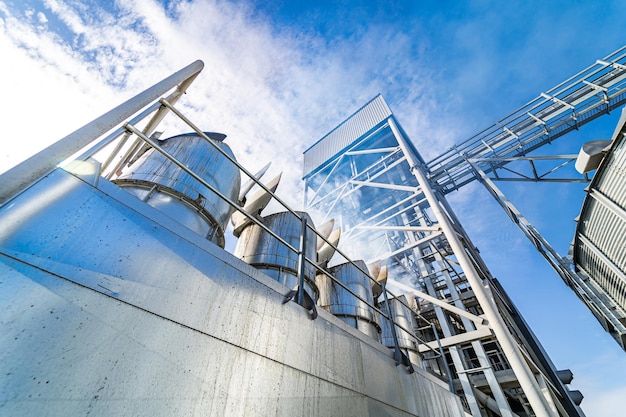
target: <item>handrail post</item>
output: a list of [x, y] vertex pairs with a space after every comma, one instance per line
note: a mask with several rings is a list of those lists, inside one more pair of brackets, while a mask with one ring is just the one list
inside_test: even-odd
[[439, 352], [441, 356], [444, 367], [448, 380], [450, 392], [457, 394], [454, 387], [454, 384], [449, 364], [445, 356], [443, 349], [438, 332], [434, 324], [431, 321], [430, 325], [435, 336], [438, 347]]
[[298, 262], [298, 285], [297, 302], [300, 306], [304, 304], [304, 286], [305, 276], [306, 258], [305, 260], [306, 244], [307, 222], [306, 216], [303, 215], [301, 221], [302, 225], [300, 237], [299, 253]]
[[397, 365], [403, 364], [409, 367], [410, 372], [414, 371], [412, 366], [409, 360], [400, 349], [397, 333], [395, 321], [387, 294], [386, 285], [384, 282], [381, 282], [382, 292], [387, 309], [391, 330], [392, 336], [394, 343], [395, 348], [394, 351], [394, 358]]

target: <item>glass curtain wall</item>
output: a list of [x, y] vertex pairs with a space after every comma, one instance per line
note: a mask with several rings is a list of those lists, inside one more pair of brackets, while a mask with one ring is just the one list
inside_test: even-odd
[[[304, 152], [305, 207], [317, 223], [333, 218], [342, 231], [339, 247], [353, 259], [364, 259], [368, 265], [379, 263], [388, 267], [389, 288], [398, 293], [393, 281], [414, 289], [407, 297], [413, 308], [421, 363], [417, 365], [444, 379], [452, 378], [452, 387], [465, 401], [471, 415], [534, 415], [523, 392], [498, 343], [490, 331], [468, 315], [459, 315], [418, 295], [425, 294], [476, 316], [484, 313], [450, 246], [438, 224], [419, 184], [412, 172], [392, 125], [399, 126], [382, 97], [378, 96]], [[509, 314], [514, 308], [499, 286], [492, 286], [498, 307], [535, 373], [540, 385], [546, 386], [548, 401], [559, 415], [582, 415], [581, 411], [569, 398], [567, 390], [557, 377], [552, 365], [524, 323]], [[442, 194], [437, 193], [440, 202], [456, 228], [461, 240], [483, 280], [492, 281], [489, 273]], [[436, 347], [439, 338], [445, 352], [444, 358], [434, 354], [426, 346]], [[423, 164], [422, 158], [412, 144], [409, 151]], [[407, 136], [399, 127], [399, 135]]]

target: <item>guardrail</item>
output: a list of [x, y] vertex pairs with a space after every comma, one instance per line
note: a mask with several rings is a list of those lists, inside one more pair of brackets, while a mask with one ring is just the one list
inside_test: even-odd
[[[305, 217], [300, 215], [233, 158], [212, 142], [204, 132], [176, 108], [173, 104], [186, 90], [203, 68], [203, 61], [196, 61], [96, 119], [0, 176], [0, 207], [56, 168], [65, 166], [74, 161], [85, 161], [109, 146], [114, 146], [100, 167], [100, 176], [110, 180], [122, 168], [147, 149], [152, 148], [211, 191], [298, 256], [298, 289], [285, 294], [285, 303], [293, 298], [298, 304], [312, 311], [311, 318], [315, 318], [315, 306], [308, 305], [304, 292], [304, 270], [307, 263], [313, 266], [318, 274], [323, 274], [392, 324], [391, 328], [395, 343], [394, 356], [397, 365], [404, 364], [412, 373], [413, 369], [411, 363], [401, 350], [398, 343], [397, 328], [408, 333], [434, 354], [430, 359], [441, 357], [446, 369], [449, 369], [440, 344], [438, 350], [430, 347], [427, 342], [418, 338], [413, 329], [408, 329], [395, 321], [389, 303], [391, 297], [412, 311], [411, 307], [387, 289], [384, 283], [379, 283], [324, 236], [308, 223]], [[243, 210], [241, 202], [231, 200], [161, 147], [150, 135], [168, 114], [175, 115], [239, 169], [241, 173], [270, 195], [281, 206], [302, 222], [300, 247], [296, 248], [283, 239], [254, 216]], [[333, 248], [338, 255], [354, 266], [372, 282], [382, 286], [382, 295], [386, 302], [386, 311], [364, 299], [338, 280], [326, 269], [305, 255], [305, 236], [311, 232]], [[435, 327], [431, 322], [416, 313], [416, 317], [431, 326], [438, 342], [439, 336]], [[136, 126], [147, 119], [147, 123], [142, 130]], [[174, 88], [174, 92], [167, 97], [160, 97]], [[115, 166], [110, 165], [116, 160]]]
[[[509, 114], [473, 136], [456, 144], [438, 156], [427, 162], [430, 180], [437, 184], [441, 191], [445, 194], [455, 190], [477, 179], [473, 169], [467, 162], [466, 158], [478, 160], [491, 157], [504, 158], [523, 156], [601, 116], [624, 105], [626, 101], [626, 45], [588, 67]], [[508, 162], [504, 161], [497, 164], [485, 164], [480, 167], [487, 173], [503, 167]]]

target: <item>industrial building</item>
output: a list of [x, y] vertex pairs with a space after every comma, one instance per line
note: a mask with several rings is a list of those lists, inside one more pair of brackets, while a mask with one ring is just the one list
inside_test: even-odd
[[[451, 390], [461, 395], [472, 415], [479, 416], [487, 409], [498, 415], [534, 415], [532, 410], [541, 407], [565, 415], [583, 415], [571, 397], [580, 398], [580, 393], [571, 394], [564, 383], [571, 380], [555, 369], [498, 282], [492, 277], [442, 194], [433, 189], [426, 178], [425, 163], [400, 126], [382, 96], [377, 96], [304, 152], [304, 174], [307, 211], [323, 220], [334, 218], [343, 232], [339, 247], [353, 257], [361, 256], [370, 264], [382, 263], [388, 270], [387, 285], [407, 294], [413, 316], [412, 336], [400, 348], [420, 358], [420, 366], [451, 382]], [[437, 346], [443, 347], [443, 356], [433, 352]]]
[[587, 194], [578, 219], [571, 255], [577, 273], [581, 275], [601, 302], [595, 303], [586, 302], [590, 309], [603, 326], [614, 338], [622, 348], [626, 351], [626, 176], [626, 142], [623, 137], [626, 132], [626, 112], [623, 111], [611, 141], [603, 141], [601, 150], [595, 153], [597, 161], [592, 166], [598, 169], [587, 189]]
[[[304, 152], [305, 211], [295, 211], [280, 199], [280, 175], [266, 181], [267, 167], [252, 173], [239, 163], [224, 134], [204, 130], [179, 111], [175, 105], [204, 68], [197, 60], [0, 176], [0, 373], [0, 415], [169, 415], [264, 416], [268, 415], [419, 416], [582, 416], [580, 391], [570, 390], [571, 372], [556, 369], [498, 281], [492, 276], [444, 196], [473, 180], [483, 181], [514, 217], [514, 210], [488, 178], [516, 156], [568, 132], [572, 115], [577, 124], [599, 116], [598, 105], [611, 109], [623, 104], [624, 57], [620, 50], [577, 79], [584, 91], [559, 87], [543, 96], [541, 112], [525, 111], [527, 118], [514, 125], [502, 123], [486, 137], [471, 140], [429, 162], [424, 161], [381, 95], [373, 99]], [[615, 246], [611, 236], [623, 222], [624, 203], [618, 176], [623, 174], [623, 133], [620, 127], [590, 186], [589, 198], [581, 214], [573, 258], [579, 269], [559, 263], [562, 278], [619, 331], [620, 310], [607, 305], [609, 298], [623, 303], [624, 246]], [[162, 139], [157, 127], [168, 116], [187, 126], [188, 131]], [[226, 235], [232, 233], [237, 239], [233, 253], [224, 250]], [[609, 279], [598, 279], [607, 268], [616, 274]], [[267, 210], [271, 200], [280, 210]], [[590, 111], [575, 110], [583, 102]]]
[[[283, 213], [261, 213], [270, 199], [282, 201], [274, 192], [279, 181], [258, 182], [264, 172], [251, 173], [238, 164], [223, 134], [202, 131], [173, 106], [204, 66], [199, 60], [153, 86], [0, 176], [0, 347], [0, 415], [174, 416], [179, 415], [247, 416], [288, 415], [317, 416], [466, 416], [461, 399], [449, 390], [448, 384], [425, 370], [395, 360], [394, 352], [375, 339], [314, 304], [318, 297], [328, 299], [328, 294], [315, 295], [319, 255], [334, 253], [317, 242], [331, 236], [324, 230], [320, 233], [306, 214], [284, 207]], [[157, 140], [156, 127], [165, 116], [175, 117], [187, 124], [190, 133]], [[223, 249], [223, 237], [230, 221], [239, 240], [234, 256]], [[370, 297], [369, 274], [354, 263], [357, 272], [334, 272], [339, 276], [365, 278]], [[363, 301], [352, 297], [351, 308], [358, 309]]]

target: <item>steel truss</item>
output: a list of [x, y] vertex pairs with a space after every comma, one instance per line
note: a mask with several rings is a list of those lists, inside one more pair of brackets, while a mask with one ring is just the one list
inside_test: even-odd
[[[569, 155], [549, 155], [502, 158], [498, 157], [471, 159], [472, 167], [484, 166], [492, 174], [489, 177], [484, 167], [480, 171], [493, 181], [549, 182], [561, 183], [563, 182], [570, 183], [574, 182], [583, 183], [587, 183], [591, 180], [586, 172], [582, 177], [579, 173], [571, 171], [578, 155], [567, 154]], [[558, 173], [562, 175], [557, 177], [553, 174]], [[569, 171], [565, 168], [572, 168]]]
[[[480, 168], [488, 174], [493, 172], [495, 178], [511, 158], [522, 157], [589, 122], [626, 104], [626, 47], [623, 47], [546, 92], [474, 136], [457, 144], [427, 163], [428, 176], [445, 195], [477, 179], [475, 172], [466, 159], [489, 161], [487, 164], [479, 164]], [[490, 158], [499, 158], [495, 164]]]
[[602, 288], [583, 271], [577, 271], [570, 256], [565, 257], [560, 255], [493, 182], [484, 171], [480, 170], [474, 160], [467, 160], [474, 170], [477, 177], [511, 219], [550, 265], [594, 315], [605, 329], [620, 345], [624, 350], [624, 338], [626, 334], [626, 311], [616, 303], [612, 299]]
[[[510, 403], [526, 409], [527, 414], [550, 416], [579, 415], [579, 410], [571, 401], [564, 386], [556, 379], [554, 369], [547, 369], [537, 353], [525, 345], [524, 336], [518, 333], [512, 336], [508, 329], [518, 328], [506, 312], [514, 308], [497, 293], [490, 292], [492, 277], [441, 193], [435, 190], [427, 178], [423, 162], [393, 118], [389, 117], [372, 132], [357, 139], [347, 148], [306, 177], [306, 206], [308, 211], [322, 218], [333, 218], [342, 229], [341, 247], [354, 259], [361, 257], [368, 263], [382, 262], [390, 268], [388, 285], [415, 297], [414, 310], [432, 323], [436, 331], [429, 326], [417, 331], [420, 342], [417, 349], [423, 353], [423, 366], [436, 374], [452, 378], [455, 382], [454, 389], [463, 395], [473, 416], [481, 416], [487, 408], [501, 416], [515, 416]], [[444, 349], [451, 366], [451, 374], [445, 371], [448, 363], [427, 353], [439, 345]]]
[[[429, 177], [444, 195], [475, 180], [480, 181], [551, 266], [591, 311], [606, 331], [626, 350], [626, 312], [597, 281], [603, 276], [591, 276], [581, 268], [574, 265], [572, 252], [567, 256], [560, 256], [539, 232], [515, 207], [495, 185], [495, 181], [587, 183], [592, 181], [587, 173], [580, 175], [571, 168], [578, 155], [528, 155], [533, 151], [626, 103], [626, 46], [618, 50], [550, 90], [473, 137], [461, 142], [427, 163]], [[584, 246], [624, 280], [624, 273], [596, 247], [583, 236], [577, 235], [576, 244]], [[591, 190], [588, 197], [610, 205], [596, 190]]]

